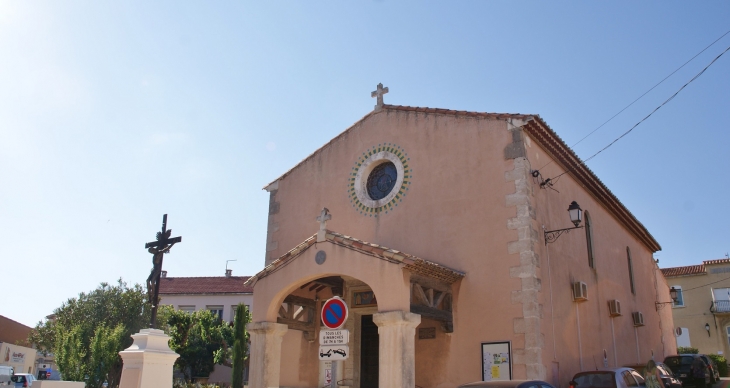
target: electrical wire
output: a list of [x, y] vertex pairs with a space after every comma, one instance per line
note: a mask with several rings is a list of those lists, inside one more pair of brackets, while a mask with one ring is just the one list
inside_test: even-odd
[[[698, 78], [712, 65], [723, 55], [730, 50], [730, 46], [713, 59], [710, 63], [691, 79], [676, 91], [675, 93], [662, 103], [646, 116], [625, 132], [606, 146], [588, 158], [580, 162], [579, 164], [584, 165], [589, 161], [607, 149], [627, 135], [662, 107], [672, 100], [687, 86]], [[554, 180], [569, 172], [568, 170], [550, 179]]]
[[[600, 129], [638, 101], [661, 84], [708, 49], [724, 37], [730, 33], [730, 29], [691, 58], [660, 81], [633, 101], [611, 117], [596, 128], [571, 146], [571, 149], [577, 145]], [[541, 167], [540, 170], [547, 166], [553, 162], [553, 160], [551, 160]]]
[[687, 291], [693, 290], [701, 288], [717, 283], [728, 280], [730, 280], [730, 277], [729, 277], [713, 282], [709, 283], [699, 286], [682, 290], [683, 293]]

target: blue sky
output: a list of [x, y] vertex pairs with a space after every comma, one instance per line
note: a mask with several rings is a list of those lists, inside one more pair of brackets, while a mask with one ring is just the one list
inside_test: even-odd
[[[142, 245], [154, 238], [164, 212], [169, 214], [169, 227], [184, 239], [164, 261], [170, 276], [223, 275], [227, 260], [236, 275], [251, 275], [263, 267], [268, 196], [262, 187], [369, 112], [375, 103], [369, 94], [380, 81], [391, 89], [385, 103], [479, 111], [539, 114], [571, 146], [730, 29], [730, 2], [550, 2], [300, 1], [296, 2], [88, 1], [0, 1], [0, 259], [6, 292], [0, 314], [32, 326], [64, 301], [105, 281], [145, 282], [152, 262]], [[674, 99], [621, 141], [590, 162], [589, 166], [645, 225], [664, 248], [656, 254], [662, 267], [688, 265], [723, 257], [730, 249], [729, 173], [730, 52]], [[582, 157], [588, 157], [632, 126], [683, 85], [730, 45], [730, 33], [574, 149]]]

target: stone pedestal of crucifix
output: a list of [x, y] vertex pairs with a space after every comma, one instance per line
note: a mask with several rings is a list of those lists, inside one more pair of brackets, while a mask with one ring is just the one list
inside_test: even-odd
[[119, 388], [171, 388], [173, 383], [173, 365], [179, 355], [171, 350], [168, 345], [169, 337], [162, 330], [154, 329], [143, 329], [139, 333], [132, 335], [134, 342], [130, 347], [119, 353], [123, 361], [123, 370]]
[[159, 289], [163, 258], [164, 254], [169, 253], [173, 245], [181, 241], [181, 237], [171, 238], [171, 230], [167, 230], [167, 213], [163, 217], [162, 230], [156, 234], [156, 241], [145, 244], [145, 248], [153, 255], [153, 268], [147, 280], [147, 286], [148, 298], [152, 309], [151, 314], [150, 329], [143, 329], [139, 333], [132, 335], [134, 342], [130, 347], [119, 353], [123, 361], [123, 367], [120, 388], [165, 388], [172, 387], [173, 364], [179, 355], [171, 350], [168, 345], [169, 337], [161, 330], [156, 329], [156, 321], [159, 298]]

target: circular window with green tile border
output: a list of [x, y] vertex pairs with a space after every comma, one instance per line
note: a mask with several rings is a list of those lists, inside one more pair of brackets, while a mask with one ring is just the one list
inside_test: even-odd
[[407, 194], [411, 183], [413, 170], [409, 165], [410, 159], [402, 147], [392, 143], [383, 143], [373, 147], [365, 152], [360, 156], [352, 169], [348, 184], [348, 196], [353, 207], [362, 215], [376, 217], [380, 214], [387, 214], [395, 209]]

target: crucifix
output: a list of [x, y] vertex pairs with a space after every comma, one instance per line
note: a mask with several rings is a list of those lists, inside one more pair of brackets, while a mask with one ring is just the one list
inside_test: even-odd
[[327, 208], [323, 208], [320, 215], [316, 219], [320, 224], [320, 228], [317, 234], [317, 242], [322, 242], [326, 241], [326, 222], [332, 218], [331, 214], [329, 214], [329, 210]]
[[161, 274], [161, 270], [163, 261], [163, 255], [170, 252], [170, 250], [175, 243], [181, 242], [181, 237], [170, 238], [171, 234], [171, 230], [166, 229], [167, 223], [167, 214], [163, 214], [163, 219], [161, 232], [157, 232], [156, 241], [144, 244], [149, 253], [153, 254], [153, 268], [147, 280], [147, 287], [148, 299], [152, 307], [150, 324], [152, 329], [156, 328], [156, 321], [159, 296], [159, 286]]
[[375, 110], [377, 111], [381, 110], [384, 104], [383, 99], [383, 95], [389, 92], [388, 86], [384, 88], [382, 83], [377, 84], [377, 90], [372, 92], [371, 93], [371, 97], [377, 97], [377, 101], [375, 106]]

